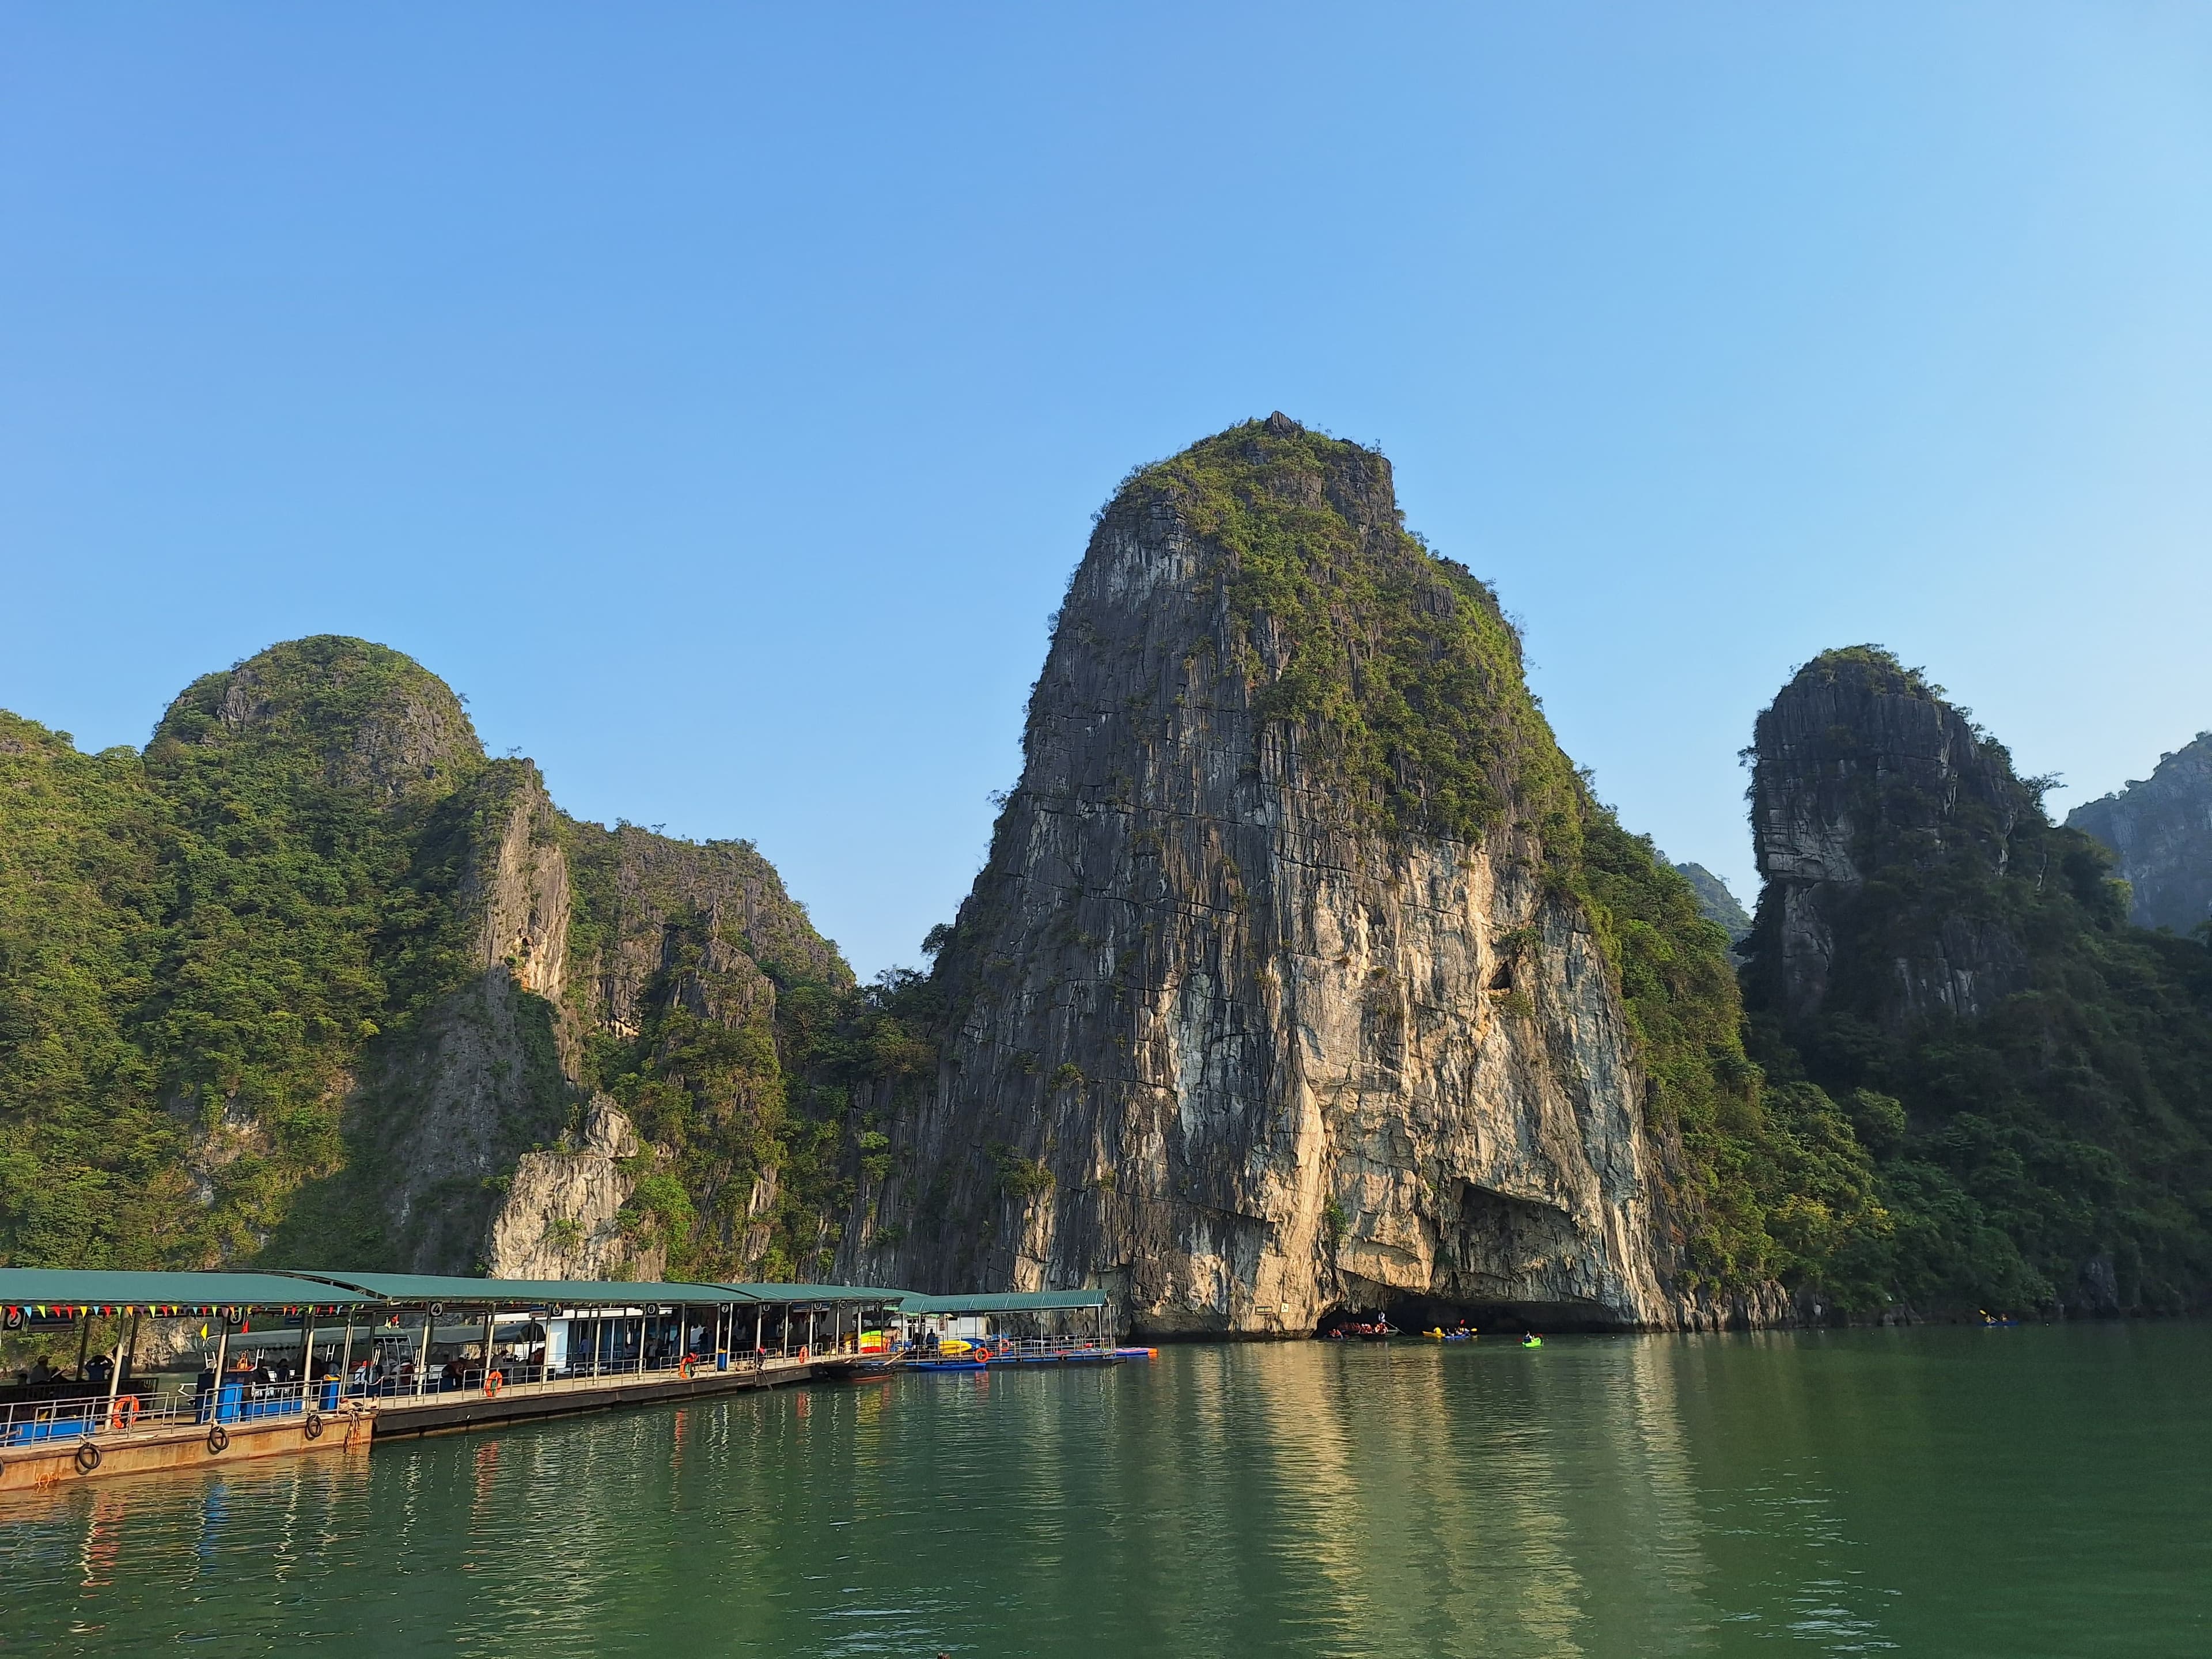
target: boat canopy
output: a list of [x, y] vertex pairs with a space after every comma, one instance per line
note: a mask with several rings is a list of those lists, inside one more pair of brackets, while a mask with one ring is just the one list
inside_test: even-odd
[[378, 1297], [356, 1287], [278, 1273], [46, 1269], [0, 1267], [0, 1307], [63, 1312], [136, 1313], [174, 1316], [219, 1313], [225, 1310], [340, 1310], [377, 1302]]
[[906, 1292], [899, 1302], [901, 1311], [910, 1316], [956, 1316], [1102, 1308], [1109, 1302], [1105, 1291], [1091, 1290], [935, 1295]]

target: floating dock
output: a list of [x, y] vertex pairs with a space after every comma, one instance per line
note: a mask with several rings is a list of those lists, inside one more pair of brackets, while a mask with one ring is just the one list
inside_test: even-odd
[[[939, 1297], [880, 1287], [773, 1284], [501, 1280], [366, 1273], [180, 1273], [0, 1268], [0, 1307], [9, 1334], [76, 1337], [76, 1377], [36, 1376], [0, 1393], [0, 1492], [40, 1490], [97, 1477], [282, 1455], [362, 1452], [376, 1441], [494, 1427], [531, 1419], [695, 1401], [814, 1380], [877, 1374], [902, 1352], [920, 1358], [953, 1324], [975, 1331], [998, 1319], [1030, 1329], [1087, 1314], [1090, 1335], [991, 1339], [992, 1364], [1111, 1363], [1152, 1353], [1110, 1346], [1103, 1291], [1051, 1291]], [[198, 1382], [165, 1396], [131, 1375], [143, 1320], [196, 1318], [205, 1348]], [[112, 1340], [91, 1351], [95, 1321]]]
[[377, 1440], [476, 1430], [537, 1419], [579, 1414], [640, 1406], [687, 1402], [745, 1390], [802, 1382], [842, 1363], [777, 1358], [732, 1364], [727, 1370], [696, 1370], [688, 1375], [656, 1370], [639, 1375], [568, 1378], [506, 1386], [489, 1395], [478, 1389], [378, 1401], [374, 1433]]

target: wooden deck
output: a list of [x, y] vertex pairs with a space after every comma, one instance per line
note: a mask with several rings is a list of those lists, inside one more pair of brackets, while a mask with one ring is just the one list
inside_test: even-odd
[[220, 1426], [194, 1419], [190, 1411], [122, 1430], [102, 1425], [95, 1434], [61, 1433], [24, 1444], [0, 1444], [0, 1494], [52, 1491], [64, 1485], [126, 1474], [206, 1468], [246, 1459], [325, 1452], [365, 1452], [374, 1441], [477, 1430], [535, 1419], [645, 1406], [680, 1403], [842, 1375], [858, 1364], [858, 1356], [842, 1354], [799, 1358], [772, 1357], [720, 1370], [702, 1367], [688, 1377], [671, 1370], [518, 1383], [488, 1395], [479, 1388], [420, 1395], [349, 1400], [336, 1409], [228, 1420]]

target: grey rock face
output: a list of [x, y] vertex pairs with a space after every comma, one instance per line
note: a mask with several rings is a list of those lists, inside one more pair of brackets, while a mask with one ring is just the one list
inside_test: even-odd
[[[653, 1006], [672, 1006], [729, 1037], [744, 1033], [773, 1054], [778, 990], [763, 962], [799, 977], [849, 986], [849, 969], [785, 893], [775, 870], [748, 842], [678, 842], [628, 825], [612, 830], [557, 820], [534, 774], [481, 840], [485, 851], [463, 884], [481, 922], [475, 947], [491, 981], [508, 981], [524, 1018], [511, 1027], [493, 1074], [507, 1093], [479, 1079], [465, 1032], [488, 1030], [483, 1019], [433, 1026], [438, 1050], [413, 1097], [439, 1107], [429, 1121], [448, 1127], [428, 1167], [452, 1168], [454, 1158], [484, 1145], [493, 1169], [513, 1169], [504, 1195], [486, 1213], [454, 1194], [461, 1227], [494, 1272], [525, 1276], [657, 1277], [665, 1270], [665, 1241], [625, 1228], [617, 1218], [637, 1182], [621, 1163], [648, 1153], [669, 1169], [667, 1149], [645, 1144], [611, 1100], [599, 1096], [554, 1150], [517, 1150], [560, 1135], [582, 1090], [586, 1038], [638, 1039]], [[744, 1206], [702, 1205], [699, 1220], [722, 1259], [755, 1264], [768, 1249], [779, 1172], [771, 1166], [757, 1172]], [[713, 1109], [726, 1115], [767, 1112], [780, 1085], [772, 1073], [717, 1096]], [[547, 1078], [547, 1054], [557, 1053], [562, 1075]]]
[[2202, 732], [2183, 749], [2162, 757], [2150, 780], [2131, 782], [2123, 790], [2073, 810], [2065, 822], [2097, 839], [2115, 854], [2118, 873], [2131, 884], [2130, 918], [2136, 925], [2187, 934], [2212, 917], [2212, 732]]
[[[840, 1269], [873, 1280], [931, 1287], [1106, 1285], [1135, 1328], [1157, 1332], [1309, 1333], [1326, 1310], [1417, 1297], [1624, 1326], [1676, 1319], [1653, 1246], [1654, 1151], [1640, 1126], [1641, 1079], [1606, 963], [1577, 904], [1545, 886], [1540, 847], [1511, 812], [1481, 842], [1379, 833], [1301, 749], [1303, 727], [1255, 714], [1254, 684], [1232, 659], [1226, 558], [1171, 501], [1137, 493], [1106, 511], [1071, 588], [1030, 708], [1024, 771], [938, 971], [951, 1008], [936, 1087], [892, 1122], [892, 1174], [862, 1197]], [[1370, 539], [1398, 535], [1388, 464], [1350, 446], [1315, 490]], [[1422, 604], [1423, 555], [1400, 573]]]
[[[1755, 723], [1753, 823], [1755, 852], [1765, 884], [1753, 949], [1786, 1022], [1795, 1024], [1818, 1012], [1837, 968], [1838, 921], [1869, 878], [1887, 867], [1932, 869], [1950, 857], [1966, 854], [2002, 872], [2014, 826], [2035, 807], [1999, 746], [1983, 739], [1963, 714], [1882, 654], [1861, 648], [1823, 655], [1798, 673]], [[1886, 1000], [1887, 1019], [1899, 1024], [1940, 1009], [1968, 1017], [1983, 1012], [2025, 982], [2026, 958], [2002, 928], [1953, 915], [1924, 936], [1890, 941], [1894, 995]]]
[[486, 1231], [501, 1204], [491, 1181], [513, 1169], [522, 1149], [559, 1135], [578, 1096], [564, 1066], [558, 1009], [569, 918], [569, 874], [556, 829], [556, 815], [534, 766], [507, 761], [488, 768], [468, 785], [460, 803], [481, 825], [470, 846], [458, 889], [477, 976], [430, 1008], [405, 1041], [385, 1048], [358, 1103], [382, 1149], [386, 1176], [379, 1195], [406, 1271], [468, 1272], [483, 1258]]
[[640, 1247], [621, 1224], [620, 1213], [636, 1185], [622, 1162], [638, 1156], [642, 1146], [628, 1118], [605, 1096], [594, 1099], [585, 1118], [580, 1145], [574, 1151], [533, 1152], [521, 1156], [504, 1202], [492, 1220], [486, 1268], [491, 1277], [585, 1279], [662, 1278], [665, 1270], [665, 1249], [656, 1240]]
[[678, 842], [627, 824], [612, 830], [580, 823], [571, 827], [580, 881], [586, 885], [603, 942], [589, 959], [574, 964], [577, 1005], [588, 1023], [626, 1037], [638, 1034], [649, 988], [672, 967], [679, 947], [693, 951], [698, 961], [677, 993], [696, 1013], [734, 1024], [773, 1015], [775, 991], [763, 962], [802, 976], [850, 984], [850, 974], [833, 945], [813, 931], [802, 908], [787, 896], [774, 867], [747, 842]]

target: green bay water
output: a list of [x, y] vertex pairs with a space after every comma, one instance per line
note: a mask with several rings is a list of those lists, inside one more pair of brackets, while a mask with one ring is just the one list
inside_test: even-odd
[[0, 1508], [0, 1653], [936, 1655], [1639, 1655], [1811, 1652], [1968, 1655], [2201, 1655], [2212, 1650], [2212, 1325], [2177, 1323], [1677, 1337], [1556, 1337], [1531, 1351], [1506, 1338], [1445, 1346], [1423, 1341], [1168, 1346], [1151, 1365], [919, 1376], [586, 1418], [316, 1457], [90, 1485]]

